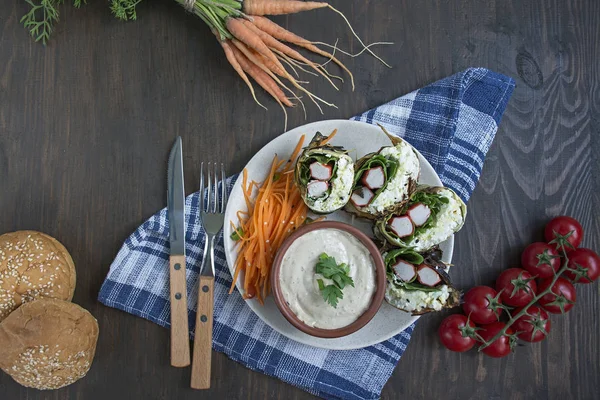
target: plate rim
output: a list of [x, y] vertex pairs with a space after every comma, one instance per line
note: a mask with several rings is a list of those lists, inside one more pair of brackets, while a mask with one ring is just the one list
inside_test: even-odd
[[[247, 300], [243, 300], [246, 304], [259, 319], [269, 327], [285, 337], [296, 342], [315, 347], [330, 350], [353, 350], [368, 347], [383, 342], [404, 331], [420, 318], [420, 316], [410, 316], [408, 323], [392, 333], [383, 335], [372, 340], [365, 341], [359, 345], [336, 345], [338, 340], [344, 337], [337, 338], [335, 343], [330, 346], [319, 343], [311, 343], [310, 340], [305, 340], [295, 337], [291, 337], [288, 333], [284, 332], [276, 327], [256, 312], [254, 307], [261, 307], [259, 305]], [[368, 123], [361, 121], [338, 119], [332, 119], [330, 120], [321, 120], [302, 125], [277, 135], [259, 149], [245, 164], [242, 170], [247, 168], [261, 153], [271, 146], [278, 140], [283, 140], [284, 136], [296, 135], [300, 131], [316, 131], [314, 127], [324, 124], [340, 124], [357, 125], [370, 128], [378, 128], [377, 125]], [[234, 271], [233, 265], [235, 261], [229, 249], [231, 248], [231, 239], [229, 238], [230, 224], [225, 222], [223, 231], [224, 243], [224, 252], [230, 276], [233, 277]], [[442, 258], [444, 262], [450, 263], [452, 259], [454, 250], [454, 234], [447, 241], [448, 250], [445, 251]], [[442, 181], [427, 159], [422, 155], [420, 151], [412, 146], [418, 154], [421, 164], [423, 160], [432, 172], [439, 185], [443, 185]], [[240, 190], [242, 182], [239, 176], [231, 189], [231, 194], [236, 190]], [[242, 289], [239, 277], [235, 283], [236, 289], [241, 296], [244, 290]], [[224, 216], [229, 215], [231, 211], [229, 207], [233, 207], [232, 202], [228, 201]], [[302, 332], [296, 328], [290, 324], [291, 327], [299, 332]], [[382, 307], [385, 307], [385, 301]]]

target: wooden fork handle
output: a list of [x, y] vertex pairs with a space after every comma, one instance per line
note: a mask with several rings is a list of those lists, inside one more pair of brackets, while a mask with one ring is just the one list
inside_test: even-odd
[[214, 286], [214, 277], [210, 276], [200, 276], [199, 282], [198, 301], [196, 322], [191, 380], [191, 387], [194, 389], [206, 389], [210, 388], [211, 376], [212, 335], [213, 322]]
[[185, 367], [190, 365], [190, 350], [187, 302], [187, 292], [185, 255], [175, 255], [170, 257], [170, 293], [171, 315], [171, 365], [175, 367]]

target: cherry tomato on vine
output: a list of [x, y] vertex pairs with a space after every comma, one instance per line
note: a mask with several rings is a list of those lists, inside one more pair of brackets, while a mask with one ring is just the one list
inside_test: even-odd
[[490, 287], [486, 286], [475, 286], [466, 293], [463, 298], [464, 303], [462, 307], [465, 314], [474, 322], [478, 324], [489, 324], [498, 321], [504, 307], [501, 300], [498, 295], [497, 291]]
[[544, 242], [537, 242], [529, 245], [523, 252], [521, 258], [521, 265], [526, 270], [539, 278], [548, 278], [553, 277], [555, 273], [560, 267], [561, 261], [558, 253], [554, 247]]
[[583, 238], [583, 229], [580, 223], [574, 218], [567, 216], [559, 216], [554, 218], [546, 225], [544, 235], [545, 233], [545, 239], [548, 243], [554, 245], [560, 252], [563, 245], [566, 252], [570, 252], [579, 246]]
[[449, 350], [457, 352], [464, 352], [469, 350], [476, 344], [475, 335], [476, 325], [465, 316], [460, 314], [453, 314], [444, 319], [441, 324], [438, 331], [441, 342]]
[[563, 275], [575, 283], [591, 283], [600, 277], [600, 256], [590, 249], [584, 248], [579, 248], [573, 251], [568, 254], [569, 262], [569, 267], [574, 271], [566, 271]]
[[[512, 327], [509, 327], [506, 331], [506, 333], [502, 335], [488, 346], [481, 350], [483, 353], [491, 357], [498, 358], [507, 356], [511, 351], [515, 343], [514, 337], [512, 336], [513, 332]], [[503, 322], [494, 322], [494, 323], [482, 326], [478, 333], [483, 341], [489, 341], [507, 325]]]
[[[552, 287], [551, 292], [543, 296], [539, 299], [539, 304], [547, 311], [551, 313], [565, 313], [574, 307], [576, 300], [576, 292], [575, 288], [571, 282], [560, 276]], [[550, 278], [540, 281], [539, 290], [540, 293], [546, 290], [551, 284], [553, 279]]]
[[[533, 305], [527, 309], [527, 313], [518, 318], [511, 327], [517, 334], [518, 338], [528, 342], [538, 342], [544, 339], [548, 334], [550, 332], [551, 324], [548, 314], [543, 308]], [[514, 309], [513, 315], [517, 314], [523, 310], [523, 308]]]
[[496, 281], [496, 290], [501, 293], [501, 298], [503, 303], [512, 306], [519, 307], [524, 306], [530, 302], [536, 294], [537, 286], [533, 276], [526, 270], [518, 268], [510, 268], [501, 272]]

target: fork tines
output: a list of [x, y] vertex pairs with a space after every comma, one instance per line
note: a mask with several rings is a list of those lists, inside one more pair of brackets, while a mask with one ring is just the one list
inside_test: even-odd
[[[209, 213], [224, 213], [227, 200], [227, 196], [225, 174], [224, 163], [208, 162], [206, 164], [206, 169], [203, 161], [200, 170], [200, 210]], [[206, 170], [207, 192], [206, 201], [204, 197], [205, 181], [205, 168]], [[219, 193], [219, 179], [221, 182], [220, 195]]]

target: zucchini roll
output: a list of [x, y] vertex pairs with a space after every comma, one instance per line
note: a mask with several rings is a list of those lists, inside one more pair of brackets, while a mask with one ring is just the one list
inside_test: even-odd
[[327, 138], [318, 131], [296, 162], [295, 175], [295, 180], [305, 204], [314, 212], [320, 214], [325, 214], [333, 212], [343, 207], [350, 198], [354, 174], [354, 162], [342, 147], [327, 145]]
[[461, 292], [454, 288], [446, 271], [449, 267], [440, 260], [441, 252], [438, 248], [424, 255], [415, 252], [406, 248], [390, 248], [382, 253], [386, 265], [387, 279], [385, 298], [388, 303], [401, 310], [417, 315], [440, 310], [444, 308], [451, 308], [459, 305]]
[[390, 135], [382, 128], [391, 141], [393, 146], [382, 147], [377, 153], [367, 154], [356, 162], [354, 179], [351, 198], [346, 207], [347, 211], [364, 218], [375, 219], [402, 209], [416, 188], [420, 170], [420, 164], [417, 154], [411, 145], [400, 138]]
[[411, 248], [418, 252], [423, 252], [446, 240], [461, 229], [465, 221], [466, 215], [466, 205], [454, 191], [445, 187], [435, 187], [423, 185], [417, 188], [407, 204], [400, 212], [387, 215], [377, 221], [374, 228], [376, 237], [383, 240], [394, 246]]

